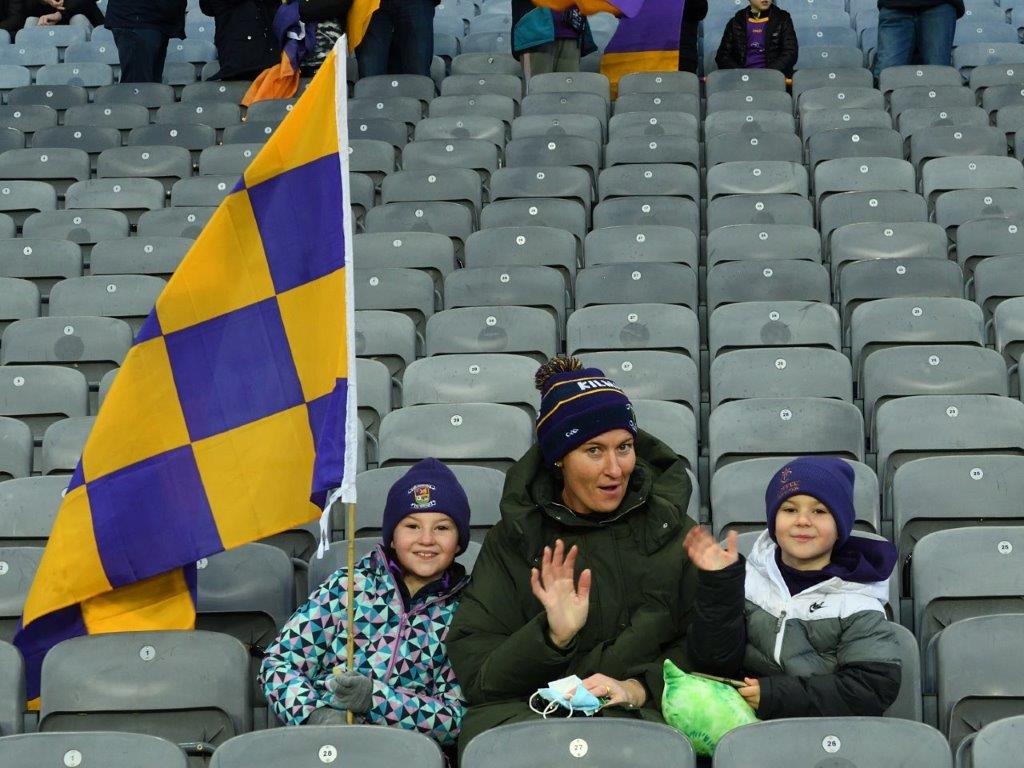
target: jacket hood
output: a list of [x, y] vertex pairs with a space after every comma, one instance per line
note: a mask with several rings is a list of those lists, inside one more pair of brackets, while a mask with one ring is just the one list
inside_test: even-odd
[[[392, 571], [387, 554], [382, 544], [378, 544], [357, 563], [356, 568], [357, 577], [360, 572], [371, 575], [378, 589], [383, 588], [400, 600], [404, 586], [399, 584], [399, 575]], [[470, 580], [464, 566], [456, 560], [449, 566], [447, 574], [448, 585], [431, 591], [425, 600], [430, 601], [434, 599], [447, 600], [461, 592]], [[344, 575], [344, 567], [340, 572]]]
[[[805, 592], [827, 594], [837, 592], [848, 594], [858, 594], [876, 599], [885, 604], [889, 598], [889, 586], [888, 579], [895, 562], [895, 556], [889, 561], [883, 547], [863, 546], [865, 542], [871, 545], [888, 543], [852, 536], [847, 543], [833, 554], [833, 561], [827, 571], [829, 577]], [[757, 539], [747, 559], [747, 564], [788, 594], [788, 588], [776, 561], [777, 545], [765, 530]], [[851, 548], [850, 542], [856, 542]]]
[[[594, 521], [577, 515], [562, 504], [560, 496], [561, 484], [556, 474], [546, 466], [540, 448], [535, 445], [508, 471], [501, 501], [502, 520], [512, 537], [520, 540], [528, 557], [543, 547], [542, 529], [544, 517], [571, 528], [596, 528], [627, 517], [642, 550], [648, 553], [654, 552], [673, 536], [678, 535], [684, 524], [691, 488], [684, 461], [664, 443], [641, 429], [636, 438], [637, 462], [622, 503], [617, 511]], [[642, 509], [643, 515], [631, 514]]]

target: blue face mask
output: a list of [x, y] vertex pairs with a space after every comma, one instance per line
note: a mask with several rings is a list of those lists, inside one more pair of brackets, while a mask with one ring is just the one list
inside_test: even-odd
[[[529, 703], [532, 711], [545, 717], [560, 708], [568, 709], [570, 715], [575, 712], [580, 712], [588, 716], [595, 714], [603, 705], [602, 701], [587, 690], [579, 677], [574, 675], [560, 680], [550, 682], [548, 687], [539, 689], [530, 699]], [[534, 706], [533, 699], [538, 696], [550, 703], [543, 709], [539, 709]]]

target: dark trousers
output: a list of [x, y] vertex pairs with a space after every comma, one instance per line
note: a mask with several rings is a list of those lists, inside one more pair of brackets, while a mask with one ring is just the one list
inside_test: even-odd
[[165, 59], [169, 37], [159, 30], [148, 28], [113, 28], [112, 32], [118, 52], [121, 72], [119, 82], [149, 82], [158, 83], [162, 82]]
[[435, 5], [434, 0], [382, 0], [380, 7], [372, 16], [365, 36], [355, 51], [361, 77], [386, 74], [413, 74], [429, 76], [433, 52], [433, 20]]

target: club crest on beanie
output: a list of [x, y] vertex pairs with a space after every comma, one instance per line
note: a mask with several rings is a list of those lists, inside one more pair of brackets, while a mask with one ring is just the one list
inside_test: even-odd
[[467, 494], [451, 469], [437, 459], [427, 457], [414, 465], [393, 484], [388, 493], [382, 523], [382, 535], [385, 548], [390, 548], [396, 526], [408, 515], [427, 512], [437, 512], [445, 514], [453, 520], [459, 533], [459, 552], [465, 551], [470, 537], [470, 507]]
[[775, 520], [779, 508], [786, 499], [798, 495], [812, 496], [827, 506], [834, 518], [838, 534], [836, 547], [841, 547], [849, 537], [855, 521], [855, 512], [853, 491], [855, 474], [852, 467], [844, 460], [829, 456], [806, 456], [792, 460], [782, 467], [771, 479], [766, 490], [766, 513], [769, 535], [775, 541]]
[[635, 437], [637, 433], [636, 418], [630, 401], [618, 385], [597, 368], [585, 368], [576, 357], [554, 357], [539, 368], [535, 377], [535, 384], [542, 396], [537, 425], [537, 439], [546, 464], [551, 466], [570, 452], [594, 437], [614, 429], [625, 429]]

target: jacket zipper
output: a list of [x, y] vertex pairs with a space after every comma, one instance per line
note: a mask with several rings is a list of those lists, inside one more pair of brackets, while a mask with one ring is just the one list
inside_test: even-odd
[[774, 649], [774, 661], [781, 666], [781, 654], [786, 623], [787, 611], [783, 609], [777, 619], [776, 626], [776, 637]]
[[425, 601], [411, 612], [406, 611], [403, 605], [400, 615], [400, 620], [397, 628], [395, 640], [391, 646], [391, 651], [385, 678], [390, 681], [395, 663], [397, 662], [399, 648], [402, 640], [403, 632], [407, 625], [409, 617], [414, 614], [424, 612], [430, 607], [448, 598], [454, 590], [454, 589], [443, 594], [437, 595]]

